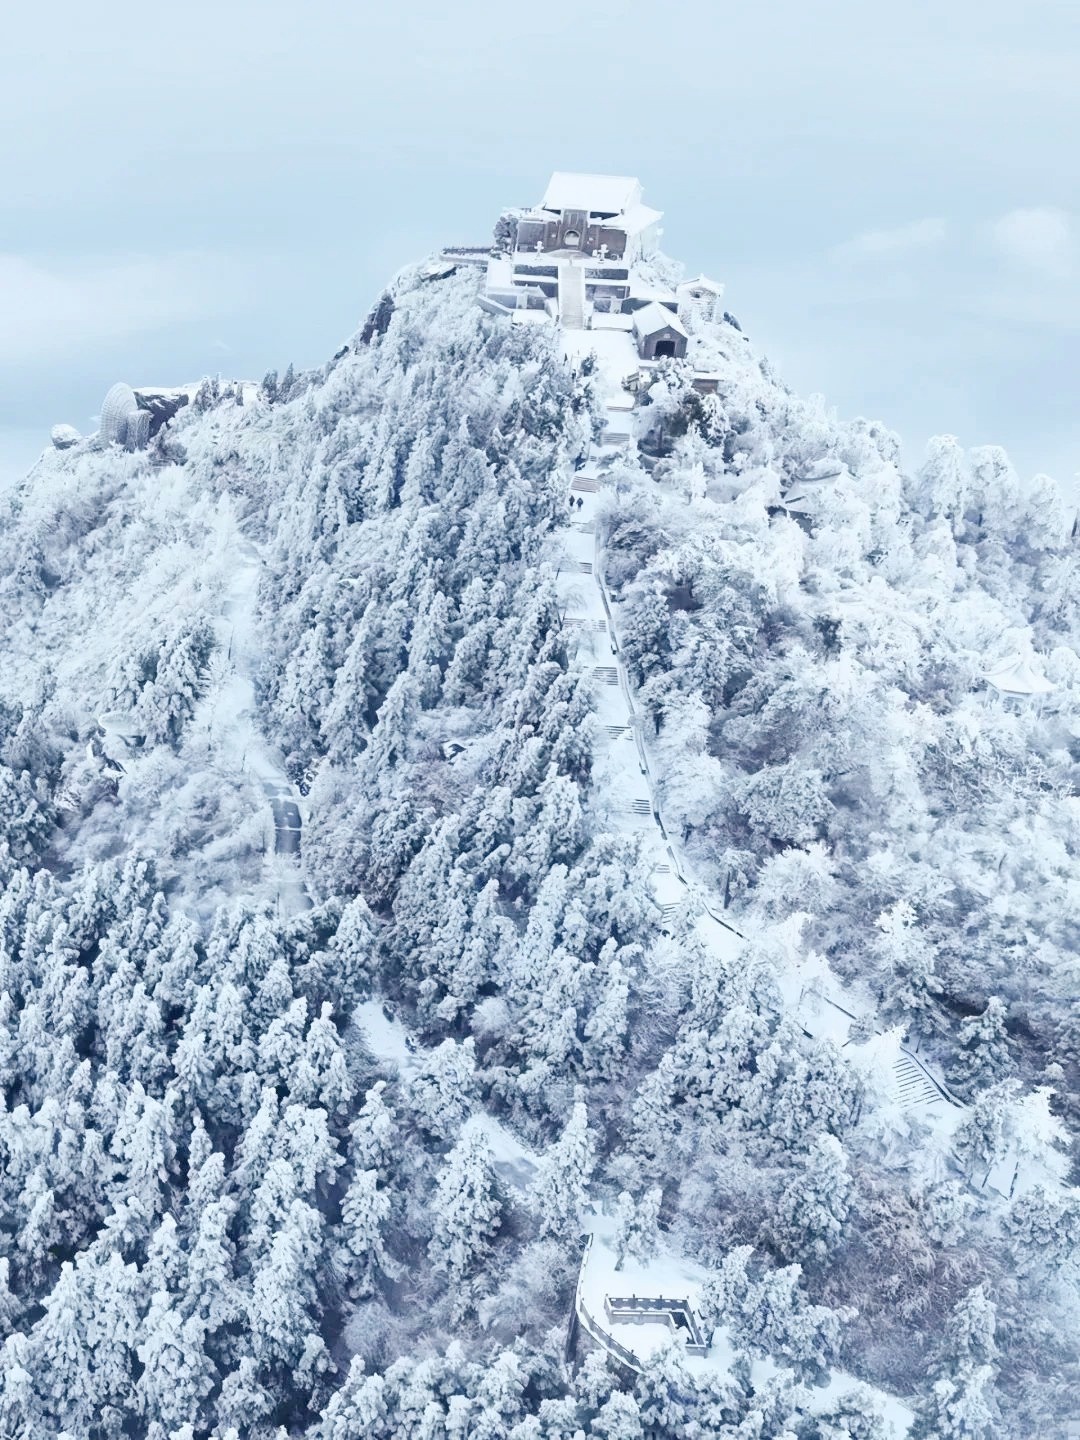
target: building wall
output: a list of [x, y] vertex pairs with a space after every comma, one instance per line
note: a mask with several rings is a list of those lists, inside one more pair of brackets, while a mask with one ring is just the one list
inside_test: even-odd
[[519, 251], [533, 251], [538, 241], [542, 243], [545, 237], [545, 227], [543, 221], [532, 219], [522, 219], [518, 223], [516, 235], [516, 246]]
[[[538, 218], [522, 218], [517, 227], [517, 251], [534, 251], [539, 242], [545, 251], [569, 248], [577, 249], [587, 256], [606, 245], [609, 258], [620, 259], [625, 254], [627, 237], [623, 230], [599, 223], [587, 223], [587, 216], [582, 211], [567, 211], [546, 221]], [[576, 231], [581, 238], [579, 246], [567, 247], [564, 241], [567, 230]]]
[[687, 348], [687, 339], [673, 328], [665, 327], [657, 331], [641, 338], [639, 342], [639, 348], [642, 358], [651, 360], [657, 358], [657, 348], [662, 342], [669, 341], [674, 343], [674, 355], [677, 359], [685, 356]]
[[619, 259], [625, 255], [627, 246], [627, 237], [624, 231], [604, 225], [595, 226], [596, 234], [596, 239], [591, 248], [598, 249], [606, 244], [608, 255], [613, 259]]
[[586, 299], [592, 302], [599, 300], [606, 302], [604, 309], [622, 311], [626, 296], [626, 290], [624, 286], [595, 284], [589, 283], [586, 287]]

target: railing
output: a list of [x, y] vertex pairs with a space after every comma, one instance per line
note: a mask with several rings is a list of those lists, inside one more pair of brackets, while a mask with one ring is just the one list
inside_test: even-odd
[[[689, 1355], [704, 1356], [709, 1352], [709, 1345], [696, 1315], [686, 1298], [646, 1297], [606, 1297], [603, 1304], [610, 1323], [642, 1324], [659, 1322], [666, 1324], [673, 1333], [682, 1331], [687, 1335], [686, 1348]], [[636, 1354], [613, 1337], [589, 1312], [584, 1296], [584, 1278], [594, 1238], [590, 1233], [583, 1253], [575, 1295], [575, 1313], [581, 1326], [595, 1342], [634, 1373], [643, 1373], [643, 1363]]]
[[[613, 653], [619, 662], [619, 677], [630, 716], [636, 719], [637, 712], [629, 682], [621, 656], [614, 616], [603, 575], [602, 551], [599, 542], [596, 547], [596, 562], [594, 566], [594, 575], [608, 622]], [[668, 850], [678, 878], [689, 889], [693, 889], [701, 906], [716, 923], [740, 939], [745, 939], [741, 932], [715, 912], [696, 883], [692, 886], [685, 872], [682, 860], [670, 844]], [[633, 730], [639, 756], [639, 766], [648, 783], [654, 813], [666, 840], [667, 830], [663, 823], [662, 813], [641, 732], [641, 726], [635, 723]]]
[[605, 1311], [611, 1323], [643, 1324], [662, 1322], [674, 1333], [684, 1330], [687, 1336], [687, 1353], [702, 1356], [708, 1354], [709, 1344], [688, 1298], [633, 1297], [605, 1297]]
[[575, 1310], [582, 1328], [603, 1348], [636, 1374], [642, 1373], [643, 1367], [641, 1362], [633, 1352], [612, 1337], [590, 1314], [584, 1300], [584, 1276], [594, 1237], [590, 1234], [582, 1257], [575, 1297]]

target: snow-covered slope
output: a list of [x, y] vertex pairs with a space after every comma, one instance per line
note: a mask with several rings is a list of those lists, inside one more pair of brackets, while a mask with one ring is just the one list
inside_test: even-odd
[[[787, 393], [733, 323], [691, 315], [689, 357], [649, 369], [635, 398], [620, 384], [635, 355], [627, 335], [484, 315], [478, 274], [403, 271], [353, 341], [320, 373], [195, 398], [138, 454], [84, 442], [47, 455], [5, 502], [0, 542], [0, 963], [4, 984], [2, 1416], [11, 1435], [504, 1436], [874, 1435], [915, 1411], [920, 1434], [1037, 1434], [1066, 1413], [1075, 1372], [1077, 1193], [1068, 1186], [1077, 1060], [1073, 994], [1074, 766], [1080, 634], [1070, 522], [1049, 484], [1020, 485], [999, 453], [938, 443], [920, 476], [901, 475], [890, 433]], [[685, 1368], [676, 1339], [631, 1375], [571, 1328], [586, 1231], [640, 1273], [693, 1274], [723, 1363]], [[981, 678], [1017, 651], [1055, 687], [1032, 702], [1005, 699]]]

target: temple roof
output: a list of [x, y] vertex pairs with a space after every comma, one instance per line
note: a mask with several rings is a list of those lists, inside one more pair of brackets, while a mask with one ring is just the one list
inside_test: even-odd
[[670, 310], [657, 302], [653, 301], [633, 314], [634, 327], [638, 334], [645, 336], [656, 333], [662, 329], [671, 329], [685, 338], [688, 333], [679, 318]]
[[678, 292], [696, 289], [705, 290], [720, 298], [724, 292], [724, 285], [711, 279], [700, 273], [697, 277], [683, 281], [677, 287]]
[[639, 181], [633, 177], [567, 172], [555, 172], [551, 177], [540, 208], [554, 211], [581, 210], [600, 215], [618, 215], [640, 203], [642, 195], [642, 188]]
[[983, 678], [995, 689], [1004, 694], [1024, 696], [1051, 693], [1055, 686], [1035, 670], [1031, 663], [1018, 653], [1014, 653], [989, 672], [983, 672]]

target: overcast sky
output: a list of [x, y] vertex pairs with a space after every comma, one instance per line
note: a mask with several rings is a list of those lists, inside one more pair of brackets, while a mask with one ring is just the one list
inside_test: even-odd
[[795, 389], [823, 393], [842, 415], [872, 414], [899, 431], [913, 460], [934, 432], [1007, 445], [1022, 473], [1046, 470], [1069, 484], [1080, 467], [1080, 424], [1075, 405], [1080, 339], [1080, 197], [1076, 194], [1080, 29], [1075, 0], [907, 0], [894, 6], [860, 0], [573, 0], [389, 4], [384, 0], [188, 0], [184, 6], [56, 1], [5, 7], [0, 37], [0, 477], [26, 466], [60, 419], [88, 429], [111, 382], [174, 383], [208, 373], [259, 378], [268, 368], [321, 363], [354, 328], [391, 272], [445, 242], [486, 242], [500, 206], [537, 201], [552, 168], [635, 173], [664, 217], [666, 251], [727, 283], [727, 305]]

